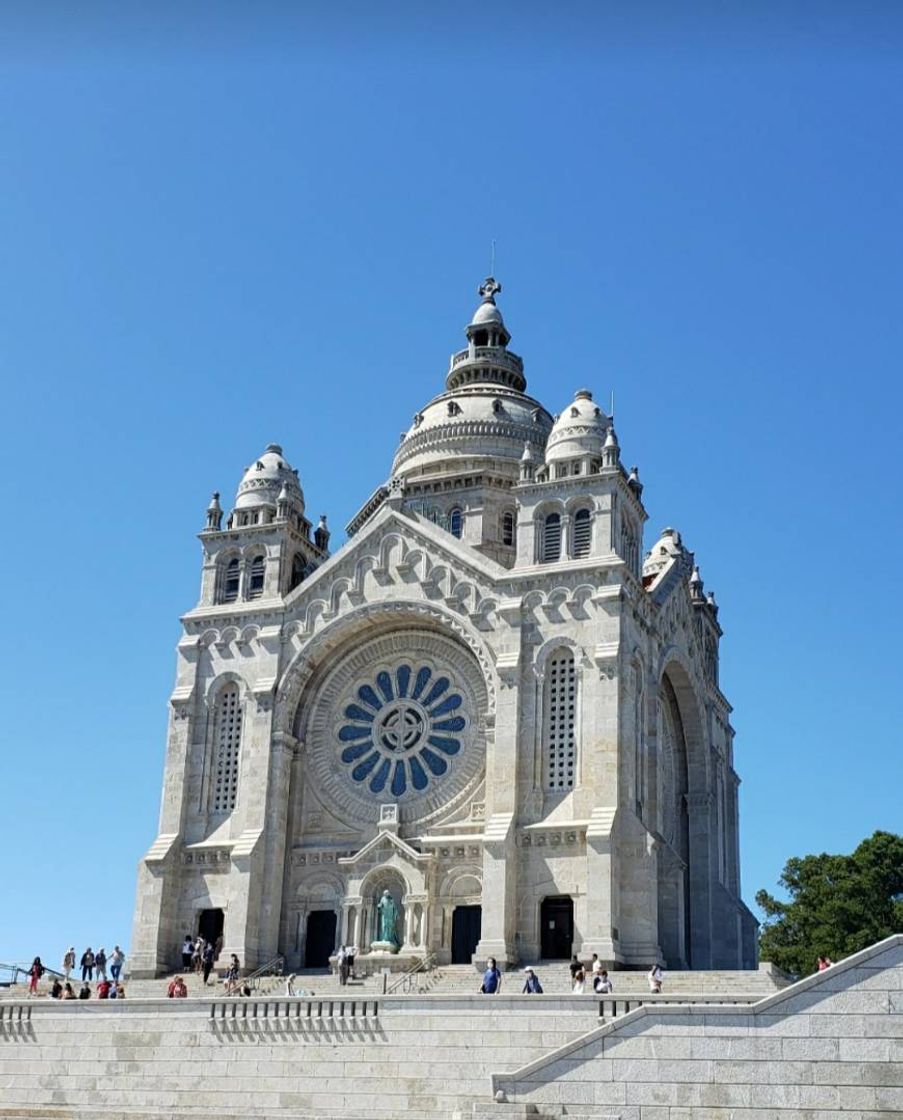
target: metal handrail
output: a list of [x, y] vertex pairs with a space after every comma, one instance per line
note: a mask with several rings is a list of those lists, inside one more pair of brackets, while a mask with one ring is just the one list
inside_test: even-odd
[[[285, 958], [282, 954], [277, 954], [255, 970], [243, 978], [244, 983], [259, 982], [260, 978], [266, 975], [271, 975], [280, 976], [284, 974]], [[259, 986], [259, 983], [254, 986]]]
[[428, 952], [425, 956], [416, 959], [412, 965], [395, 981], [391, 985], [387, 985], [388, 977], [384, 978], [383, 994], [392, 994], [407, 983], [409, 985], [412, 978], [421, 972], [432, 970], [437, 963], [434, 952]]

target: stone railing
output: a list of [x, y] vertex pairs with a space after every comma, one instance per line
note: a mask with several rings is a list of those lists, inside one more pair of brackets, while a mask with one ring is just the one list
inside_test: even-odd
[[706, 1004], [748, 1006], [762, 999], [763, 993], [750, 993], [733, 995], [713, 994], [695, 994], [678, 992], [665, 994], [661, 993], [612, 995], [596, 997], [599, 1002], [599, 1017], [605, 1019], [617, 1018], [645, 1005]]
[[472, 356], [470, 350], [466, 349], [456, 353], [452, 356], [451, 367], [454, 368], [467, 361], [486, 361], [503, 368], [507, 368], [519, 373], [523, 373], [523, 361], [521, 357], [510, 351], [489, 347], [475, 347]]
[[371, 999], [314, 998], [310, 997], [263, 1000], [253, 998], [229, 1000], [221, 1000], [211, 1003], [209, 1017], [214, 1020], [279, 1019], [303, 1020], [372, 1019], [377, 1018], [379, 1013], [379, 1001]]

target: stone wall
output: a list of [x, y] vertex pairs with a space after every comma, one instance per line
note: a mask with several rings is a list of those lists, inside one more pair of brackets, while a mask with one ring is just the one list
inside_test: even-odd
[[510, 1102], [535, 1105], [541, 1114], [604, 1115], [623, 1120], [770, 1120], [781, 1116], [817, 1120], [867, 1120], [903, 1115], [903, 935], [897, 935], [752, 1006], [748, 1011], [734, 1007], [645, 1005], [513, 1073], [493, 1076], [493, 1090]]
[[67, 1120], [86, 1111], [113, 1118], [132, 1111], [152, 1117], [233, 1118], [366, 1118], [370, 1120], [452, 1120], [464, 1103], [469, 1117], [471, 1102], [490, 1102], [490, 1072], [520, 1064], [586, 1032], [597, 1021], [598, 1001], [588, 997], [535, 997], [528, 1012], [521, 997], [383, 997], [378, 1000], [136, 1000], [61, 1004], [47, 1000], [0, 1004], [0, 1118], [40, 1115]]

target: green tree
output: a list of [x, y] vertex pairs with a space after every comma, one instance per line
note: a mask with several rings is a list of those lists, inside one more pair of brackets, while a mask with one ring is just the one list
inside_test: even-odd
[[761, 959], [770, 961], [786, 971], [802, 977], [816, 971], [818, 955], [825, 954], [835, 961], [903, 930], [903, 836], [879, 830], [859, 844], [851, 855], [820, 854], [788, 859], [780, 880], [791, 901], [780, 901], [763, 889], [756, 894], [756, 902], [765, 914], [759, 942]]

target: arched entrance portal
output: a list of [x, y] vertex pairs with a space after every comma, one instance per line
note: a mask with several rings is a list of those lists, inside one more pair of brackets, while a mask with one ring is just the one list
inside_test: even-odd
[[548, 897], [541, 903], [541, 954], [544, 959], [571, 959], [574, 934], [573, 901], [570, 897]]
[[336, 910], [314, 910], [307, 915], [304, 968], [321, 968], [329, 966], [329, 959], [336, 947], [337, 915]]
[[451, 964], [470, 964], [481, 936], [481, 927], [482, 907], [478, 905], [464, 905], [454, 907], [452, 919]]

